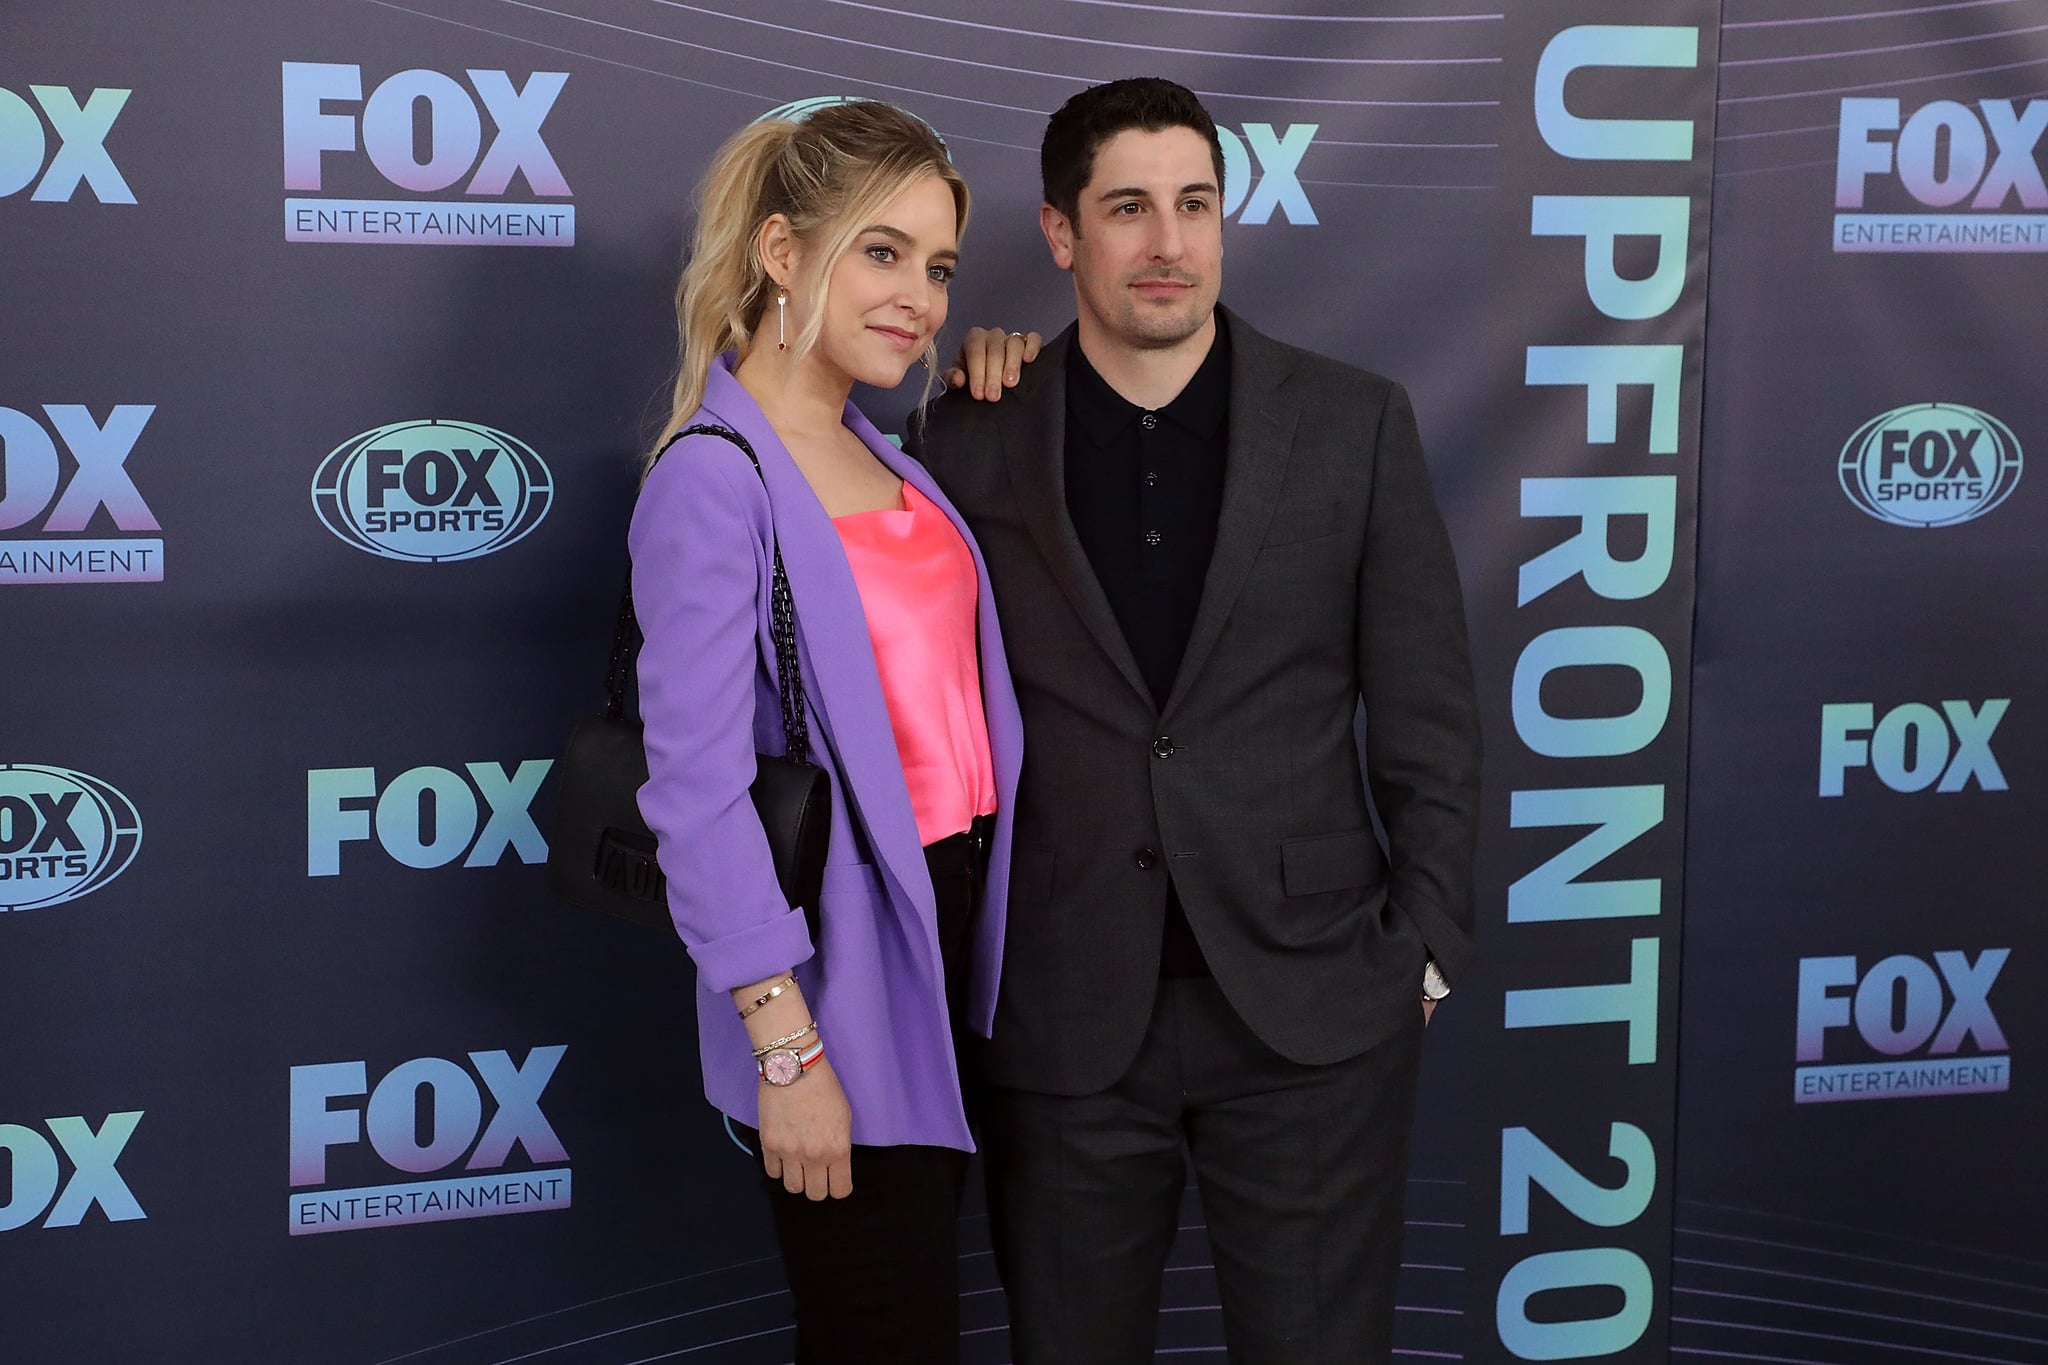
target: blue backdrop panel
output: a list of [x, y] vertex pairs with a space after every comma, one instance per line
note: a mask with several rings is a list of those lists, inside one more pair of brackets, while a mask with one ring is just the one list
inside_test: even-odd
[[[662, 409], [688, 189], [729, 131], [791, 101], [846, 94], [899, 99], [938, 127], [976, 192], [953, 325], [1063, 326], [1072, 298], [1034, 230], [1044, 115], [1086, 83], [1146, 72], [1189, 83], [1224, 127], [1229, 303], [1272, 334], [1397, 376], [1412, 390], [1467, 586], [1489, 743], [1480, 966], [1436, 1020], [1426, 1067], [1396, 1348], [1408, 1359], [1723, 1358], [2043, 1360], [2038, 1189], [2017, 1164], [2043, 1113], [2011, 1056], [2040, 1034], [2037, 840], [2039, 500], [2022, 464], [2044, 414], [2024, 371], [2036, 339], [2042, 44], [2039, 0], [1861, 17], [1857, 3], [1722, 16], [1709, 1], [1360, 7], [966, 0], [937, 9], [824, 0], [686, 5], [659, 0], [345, 0], [300, 7], [101, 0], [0, 15], [0, 538], [0, 1029], [0, 1359], [485, 1363], [788, 1360], [788, 1307], [751, 1171], [699, 1096], [689, 961], [678, 945], [550, 903], [538, 883], [558, 745], [598, 692], [639, 448]], [[1222, 1328], [1199, 1204], [1190, 1194], [1167, 1285], [1162, 1349], [1218, 1353]], [[982, 1219], [963, 1225], [968, 1361], [1010, 1359]], [[1923, 1087], [1802, 1104], [1794, 1085]], [[903, 392], [860, 396], [885, 430], [901, 430]]]
[[1488, 536], [1467, 565], [1486, 702], [1490, 762], [1481, 910], [1486, 990], [1473, 1066], [1481, 1122], [1470, 1157], [1473, 1283], [1467, 1293], [1467, 1351], [1476, 1358], [1665, 1360], [1680, 916], [1700, 388], [1703, 361], [1715, 43], [1714, 4], [1645, 6], [1602, 2], [1522, 7], [1509, 16], [1502, 127], [1503, 310], [1486, 337], [1494, 366]]
[[2048, 433], [2036, 364], [2048, 203], [2040, 175], [2045, 11], [2039, 4], [1908, 8], [1730, 3], [1724, 32], [1697, 637], [1674, 1340], [1689, 1354], [1848, 1360], [2048, 1361], [2048, 1260], [2040, 1253], [2048, 1203], [2035, 1167], [2047, 1109], [2028, 1053], [2045, 1026], [2039, 889], [2048, 873], [2042, 842], [2044, 501], [2023, 460]]

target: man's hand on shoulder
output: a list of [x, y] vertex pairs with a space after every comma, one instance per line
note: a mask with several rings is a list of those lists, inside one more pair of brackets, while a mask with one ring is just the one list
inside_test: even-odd
[[1039, 333], [1006, 332], [993, 328], [973, 328], [966, 334], [956, 364], [945, 372], [943, 379], [949, 391], [964, 389], [975, 400], [998, 402], [1004, 389], [1014, 387], [1020, 380], [1023, 365], [1036, 361], [1043, 343]]

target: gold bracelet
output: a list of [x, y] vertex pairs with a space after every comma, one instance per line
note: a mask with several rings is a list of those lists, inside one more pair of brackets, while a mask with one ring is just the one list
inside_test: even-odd
[[814, 1032], [818, 1028], [815, 1019], [802, 1028], [757, 1047], [753, 1051], [752, 1055], [758, 1059], [764, 1057], [769, 1053], [785, 1047]]
[[765, 993], [754, 1000], [750, 1005], [739, 1009], [738, 1016], [741, 1020], [747, 1018], [786, 991], [795, 988], [797, 984], [793, 971], [784, 977]]

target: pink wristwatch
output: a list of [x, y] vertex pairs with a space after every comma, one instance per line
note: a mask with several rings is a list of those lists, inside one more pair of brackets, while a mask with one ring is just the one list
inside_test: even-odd
[[801, 1052], [794, 1048], [786, 1048], [773, 1051], [758, 1059], [757, 1065], [761, 1078], [769, 1084], [781, 1087], [791, 1085], [820, 1060], [823, 1054], [823, 1040], [817, 1040]]

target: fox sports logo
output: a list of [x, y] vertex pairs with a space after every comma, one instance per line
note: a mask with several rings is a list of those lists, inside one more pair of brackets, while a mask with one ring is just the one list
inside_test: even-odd
[[117, 877], [133, 860], [142, 838], [141, 822], [133, 802], [110, 784], [81, 772], [40, 764], [0, 764], [0, 912], [47, 908], [83, 897]]
[[2007, 499], [2019, 481], [2024, 467], [2021, 447], [2011, 428], [1986, 412], [1958, 404], [1930, 402], [1893, 409], [1862, 424], [1844, 446], [1839, 463], [1839, 481], [1850, 500], [1868, 515], [1898, 525], [1923, 528], [1951, 525], [1979, 518]]
[[471, 559], [498, 551], [527, 535], [546, 515], [553, 493], [551, 473], [533, 448], [507, 433], [474, 423], [439, 419], [389, 424], [355, 436], [332, 451], [317, 469], [312, 486], [313, 505], [321, 520], [338, 538], [369, 553], [397, 560], [436, 562]]

